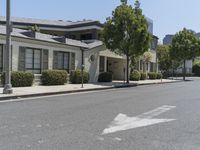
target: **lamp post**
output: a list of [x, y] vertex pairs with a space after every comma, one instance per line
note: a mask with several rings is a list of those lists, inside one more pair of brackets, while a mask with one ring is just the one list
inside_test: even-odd
[[81, 84], [82, 82], [81, 88], [84, 88], [83, 83], [84, 85], [84, 77], [83, 73], [85, 65], [83, 64], [82, 63], [81, 70]]
[[4, 94], [12, 94], [13, 92], [11, 82], [11, 34], [12, 30], [10, 16], [10, 0], [7, 0], [6, 3], [6, 44], [5, 61], [5, 85], [3, 91]]
[[84, 62], [84, 50], [85, 49], [81, 48], [82, 57], [81, 70], [81, 88], [84, 88], [84, 84], [83, 86], [84, 82], [84, 76], [83, 78], [84, 74], [83, 76], [84, 71], [83, 73], [85, 67]]

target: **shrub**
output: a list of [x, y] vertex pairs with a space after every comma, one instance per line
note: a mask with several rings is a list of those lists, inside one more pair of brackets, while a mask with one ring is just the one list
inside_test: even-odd
[[[78, 84], [82, 83], [82, 75], [81, 70], [77, 70], [75, 71], [71, 71], [70, 76], [70, 82], [74, 84]], [[83, 71], [83, 83], [88, 83], [89, 81], [89, 73], [85, 71]]]
[[141, 75], [140, 80], [146, 80], [147, 78], [147, 74], [145, 73], [140, 73]]
[[157, 77], [155, 78], [160, 79], [162, 78], [162, 74], [161, 73], [157, 73]]
[[199, 63], [195, 63], [193, 66], [192, 70], [195, 76], [200, 76], [200, 61]]
[[[12, 72], [11, 75], [11, 83], [13, 87], [25, 87], [32, 86], [34, 78], [34, 75], [32, 73], [26, 72]], [[5, 73], [3, 73], [1, 77], [1, 80], [2, 84], [5, 84]]]
[[98, 82], [112, 82], [112, 77], [113, 79], [112, 74], [111, 72], [102, 72], [104, 73], [100, 73], [98, 78]]
[[141, 75], [139, 71], [135, 70], [131, 73], [130, 78], [130, 80], [135, 81], [139, 81], [141, 77]]
[[153, 80], [157, 78], [157, 73], [153, 72], [149, 72], [148, 75], [150, 80]]
[[47, 71], [43, 71], [42, 74], [41, 79], [42, 85], [64, 85], [67, 81], [67, 71], [61, 70], [45, 70]]
[[[166, 79], [173, 76], [173, 73], [169, 71], [166, 71], [162, 73], [162, 78], [165, 79]], [[174, 76], [177, 76], [177, 74], [174, 74]]]

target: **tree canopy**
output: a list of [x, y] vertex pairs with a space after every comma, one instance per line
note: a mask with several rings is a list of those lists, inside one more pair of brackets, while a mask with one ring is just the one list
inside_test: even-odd
[[192, 59], [200, 54], [199, 47], [200, 49], [199, 40], [195, 34], [191, 31], [184, 28], [184, 29], [176, 34], [175, 35], [173, 39], [172, 38], [172, 43], [170, 47], [170, 55], [173, 60], [183, 61], [186, 60]]
[[112, 17], [108, 18], [104, 26], [103, 33], [103, 40], [107, 48], [114, 52], [118, 54], [122, 54], [127, 56], [127, 83], [129, 80], [128, 71], [129, 61], [129, 57], [134, 56], [139, 56], [143, 54], [144, 52], [148, 50], [151, 37], [148, 31], [148, 23], [145, 17], [142, 13], [142, 11], [137, 3], [140, 1], [136, 1], [135, 5], [136, 7], [134, 8], [130, 5], [127, 4], [127, 0], [121, 0], [121, 5], [116, 8], [112, 13]]
[[157, 50], [157, 55], [159, 66], [161, 71], [167, 71], [172, 68], [172, 61], [170, 57], [169, 46], [167, 45], [158, 45]]
[[173, 60], [184, 63], [183, 75], [183, 79], [185, 80], [186, 68], [185, 66], [186, 60], [189, 60], [194, 58], [200, 55], [200, 42], [196, 35], [191, 31], [184, 28], [184, 29], [176, 34], [172, 40], [172, 43], [170, 47], [170, 56], [172, 59]]

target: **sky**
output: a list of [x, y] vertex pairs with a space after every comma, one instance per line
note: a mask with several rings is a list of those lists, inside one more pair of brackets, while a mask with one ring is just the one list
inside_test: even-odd
[[[120, 4], [120, 0], [59, 0], [11, 0], [12, 5], [11, 15], [17, 17], [22, 17], [42, 19], [61, 20], [67, 20], [76, 21], [86, 19], [98, 20], [103, 23], [104, 23], [107, 17], [111, 16], [113, 10]], [[140, 0], [144, 15], [152, 19], [154, 23], [154, 35], [158, 36], [160, 40], [161, 42], [166, 34], [174, 34], [181, 30], [185, 27], [193, 30], [200, 33], [200, 0]], [[6, 0], [0, 0], [0, 15], [5, 17]], [[128, 0], [128, 3], [132, 5], [134, 4], [134, 0]]]

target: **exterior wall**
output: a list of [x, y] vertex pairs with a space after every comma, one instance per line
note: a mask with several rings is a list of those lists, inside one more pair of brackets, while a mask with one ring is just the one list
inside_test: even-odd
[[126, 78], [126, 71], [124, 73], [124, 69], [126, 70], [126, 61], [125, 59], [111, 58], [108, 57], [107, 59], [108, 61], [108, 71], [113, 73], [113, 79], [116, 80], [125, 80]]
[[[117, 78], [122, 80], [123, 78], [123, 73], [124, 61], [126, 60], [125, 57], [121, 56], [118, 55], [106, 49], [105, 46], [100, 46], [93, 49], [91, 49], [87, 51], [86, 50], [84, 56], [85, 68], [88, 72], [89, 70], [90, 78], [90, 82], [97, 82], [98, 80], [99, 70], [99, 66], [100, 56], [105, 56], [105, 71], [107, 71], [107, 60], [119, 61], [117, 68], [116, 67], [113, 71], [116, 75], [117, 73]], [[91, 61], [90, 58], [93, 54], [94, 58], [94, 61]], [[118, 70], [122, 70], [121, 72], [119, 71], [118, 73]]]
[[157, 56], [156, 55], [156, 51], [152, 50], [148, 51], [151, 53], [152, 57], [151, 62], [156, 63], [157, 61], [156, 62]]
[[[192, 73], [192, 71], [193, 61], [191, 60], [186, 60], [186, 73]], [[176, 71], [178, 73], [182, 73], [183, 71], [183, 65], [179, 67]]]
[[[75, 68], [81, 68], [81, 51], [79, 47], [74, 47], [65, 45], [49, 43], [48, 42], [44, 42], [33, 40], [18, 38], [12, 38], [12, 43], [11, 41], [12, 47], [12, 69], [13, 71], [17, 71], [18, 69], [18, 64], [19, 52], [19, 48], [20, 46], [27, 47], [42, 49], [48, 49], [49, 51], [49, 60], [48, 65], [49, 69], [53, 69], [53, 51], [58, 51], [71, 52], [75, 53], [76, 60], [75, 61]], [[0, 37], [0, 44], [5, 44], [5, 37], [1, 36]]]
[[[85, 70], [89, 72], [90, 76], [90, 81], [88, 82], [96, 82], [98, 81], [99, 69], [99, 53], [101, 49], [101, 47], [98, 47], [87, 51], [85, 51], [84, 56]], [[93, 55], [94, 57], [94, 61], [91, 61], [90, 57]]]

